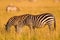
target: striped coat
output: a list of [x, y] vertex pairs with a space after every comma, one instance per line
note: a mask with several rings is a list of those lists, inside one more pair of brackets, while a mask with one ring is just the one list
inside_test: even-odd
[[[56, 23], [54, 15], [50, 13], [44, 13], [42, 14], [36, 15], [26, 14], [19, 16], [15, 16], [10, 18], [7, 23], [6, 26], [6, 30], [10, 30], [9, 29], [12, 25], [15, 26], [16, 30], [17, 31], [25, 25], [29, 27], [31, 29], [39, 28], [40, 27], [45, 27], [43, 26], [48, 25], [49, 29], [51, 30], [56, 29]], [[52, 21], [54, 25], [52, 28], [51, 24], [52, 25]]]

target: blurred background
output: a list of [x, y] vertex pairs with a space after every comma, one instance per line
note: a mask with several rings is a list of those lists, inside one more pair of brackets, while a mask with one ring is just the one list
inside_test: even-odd
[[[60, 0], [0, 0], [0, 40], [60, 40]], [[20, 34], [19, 34], [14, 31], [16, 29], [12, 26], [10, 29], [10, 32], [6, 32], [5, 29], [5, 24], [7, 23], [8, 19], [14, 16], [26, 14], [30, 14], [37, 15], [43, 13], [51, 13], [55, 16], [56, 20], [56, 31], [55, 31], [51, 33], [50, 32], [48, 28], [48, 26], [42, 28], [38, 28], [38, 30], [36, 27], [36, 31], [35, 29], [36, 33], [32, 32], [30, 35], [30, 30], [29, 30], [28, 26], [26, 26], [21, 29], [23, 32]]]

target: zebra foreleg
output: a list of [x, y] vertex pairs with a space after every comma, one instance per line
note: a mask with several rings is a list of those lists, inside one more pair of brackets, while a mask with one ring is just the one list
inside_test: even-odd
[[28, 25], [30, 30], [30, 34], [33, 30], [33, 23], [29, 21]]
[[34, 27], [31, 25], [29, 26], [30, 30], [30, 35], [29, 33], [30, 37], [29, 35], [30, 40], [31, 40], [31, 39], [35, 34], [35, 27]]
[[17, 25], [16, 27], [15, 25], [15, 31], [18, 33], [22, 32], [21, 28], [23, 27]]
[[15, 25], [15, 32], [17, 32], [17, 25]]

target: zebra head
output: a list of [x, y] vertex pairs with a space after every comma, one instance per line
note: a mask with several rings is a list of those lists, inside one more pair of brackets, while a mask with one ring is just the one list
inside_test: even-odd
[[10, 27], [14, 25], [16, 17], [16, 16], [12, 17], [8, 20], [8, 21], [5, 26], [5, 30], [8, 31], [9, 31]]
[[8, 31], [11, 25], [12, 24], [7, 23], [5, 26], [5, 30]]

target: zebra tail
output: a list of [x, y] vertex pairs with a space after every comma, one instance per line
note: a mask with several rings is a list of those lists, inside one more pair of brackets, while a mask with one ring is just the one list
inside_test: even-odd
[[54, 28], [56, 31], [56, 21], [54, 17]]

